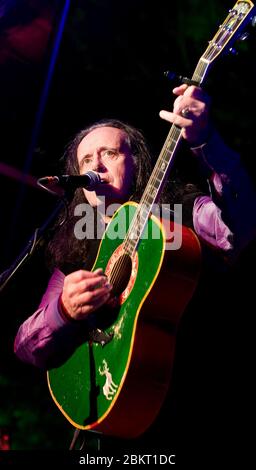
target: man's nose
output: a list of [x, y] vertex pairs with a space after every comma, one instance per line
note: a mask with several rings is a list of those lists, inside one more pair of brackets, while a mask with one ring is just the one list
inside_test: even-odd
[[95, 152], [93, 156], [92, 165], [92, 170], [95, 171], [100, 171], [105, 169], [104, 163], [103, 163], [101, 155], [97, 152]]

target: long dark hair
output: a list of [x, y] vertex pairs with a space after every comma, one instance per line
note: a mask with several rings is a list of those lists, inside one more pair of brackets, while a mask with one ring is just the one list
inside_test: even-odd
[[[112, 119], [98, 121], [91, 125], [80, 131], [68, 145], [62, 158], [62, 163], [64, 163], [64, 169], [67, 174], [79, 175], [79, 170], [77, 156], [77, 148], [84, 137], [94, 130], [101, 127], [112, 127], [120, 129], [124, 131], [126, 135], [126, 142], [129, 147], [133, 158], [135, 171], [132, 184], [130, 200], [139, 201], [145, 188], [147, 182], [150, 176], [152, 167], [150, 153], [143, 134], [137, 129], [121, 121]], [[63, 212], [58, 219], [54, 236], [48, 245], [46, 253], [47, 257], [47, 262], [51, 269], [57, 267], [66, 274], [80, 268], [85, 262], [90, 246], [91, 240], [80, 240], [75, 237], [74, 228], [77, 218], [74, 214], [74, 210], [77, 205], [86, 202], [86, 198], [82, 189], [77, 189], [68, 209], [68, 220], [63, 224], [60, 223], [64, 216]]]

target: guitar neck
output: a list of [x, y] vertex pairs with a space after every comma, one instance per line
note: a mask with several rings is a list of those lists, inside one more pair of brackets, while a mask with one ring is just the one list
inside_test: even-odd
[[[142, 196], [141, 200], [125, 240], [126, 251], [131, 255], [137, 247], [145, 226], [154, 206], [158, 201], [161, 193], [166, 182], [174, 162], [177, 148], [181, 140], [181, 128], [173, 124], [171, 127], [161, 151], [147, 185]], [[200, 85], [206, 76], [207, 69], [210, 63], [205, 60], [200, 59], [194, 72], [192, 79]]]

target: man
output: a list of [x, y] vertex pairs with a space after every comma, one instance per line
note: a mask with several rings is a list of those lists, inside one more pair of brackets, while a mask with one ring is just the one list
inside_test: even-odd
[[[79, 240], [75, 235], [75, 225], [77, 221], [74, 210], [78, 203], [87, 202], [101, 213], [101, 222], [103, 226], [110, 220], [102, 210], [102, 195], [107, 209], [113, 203], [123, 203], [130, 199], [139, 201], [150, 174], [150, 157], [145, 141], [141, 133], [127, 124], [112, 120], [99, 122], [80, 132], [69, 146], [66, 155], [66, 173], [71, 174], [83, 174], [90, 170], [96, 171], [103, 182], [94, 191], [78, 190], [69, 208], [69, 220], [57, 227], [55, 235], [49, 246], [50, 261], [54, 270], [46, 291], [36, 312], [21, 325], [15, 341], [15, 353], [23, 360], [45, 369], [61, 364], [81, 343], [90, 328], [91, 315], [104, 305], [109, 305], [113, 301], [112, 288], [102, 270], [91, 271], [100, 240]], [[173, 112], [161, 111], [160, 116], [182, 128], [182, 135], [192, 148], [192, 157], [208, 187], [207, 192], [189, 183], [172, 191], [173, 202], [182, 202], [189, 223], [202, 241], [202, 245], [213, 249], [206, 250], [214, 255], [206, 257], [212, 271], [211, 259], [221, 259], [221, 266], [224, 258], [234, 259], [242, 249], [254, 237], [256, 224], [255, 215], [247, 219], [245, 208], [255, 204], [256, 199], [252, 184], [237, 155], [226, 147], [209, 121], [209, 99], [200, 88], [183, 85], [173, 90], [176, 95]], [[212, 281], [207, 278], [209, 287]], [[168, 199], [168, 190], [164, 196]]]

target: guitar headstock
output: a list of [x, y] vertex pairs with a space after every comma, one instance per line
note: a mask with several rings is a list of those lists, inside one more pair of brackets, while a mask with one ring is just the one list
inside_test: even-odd
[[234, 41], [237, 40], [242, 33], [249, 22], [252, 21], [253, 17], [256, 13], [256, 10], [252, 1], [248, 0], [238, 0], [232, 9], [230, 10], [228, 15], [225, 20], [220, 26], [218, 31], [210, 42], [207, 48], [201, 58], [201, 60], [205, 62], [209, 65], [211, 63], [228, 47], [230, 48]]

